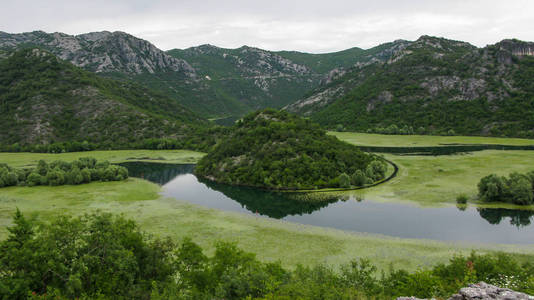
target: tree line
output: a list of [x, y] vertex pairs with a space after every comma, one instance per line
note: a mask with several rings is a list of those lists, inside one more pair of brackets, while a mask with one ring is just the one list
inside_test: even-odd
[[90, 157], [84, 157], [72, 162], [68, 162], [59, 160], [48, 163], [44, 160], [40, 160], [35, 168], [19, 169], [13, 168], [5, 164], [0, 164], [0, 187], [15, 186], [29, 186], [46, 185], [55, 186], [68, 184], [73, 185], [88, 183], [94, 181], [120, 181], [128, 178], [128, 170], [124, 167], [111, 164], [107, 161], [98, 161], [94, 158]]
[[512, 173], [507, 177], [494, 174], [489, 175], [481, 179], [478, 184], [478, 196], [482, 201], [489, 202], [502, 202], [520, 205], [529, 205], [534, 204], [534, 171], [531, 171], [525, 174], [521, 174], [516, 172]]

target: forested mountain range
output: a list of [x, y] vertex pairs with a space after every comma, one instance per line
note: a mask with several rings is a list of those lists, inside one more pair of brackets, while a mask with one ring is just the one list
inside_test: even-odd
[[[204, 118], [238, 118], [251, 111], [268, 107], [284, 109], [309, 117], [327, 128], [388, 133], [457, 134], [534, 137], [534, 89], [531, 81], [534, 76], [534, 44], [515, 40], [507, 40], [481, 48], [462, 42], [427, 36], [423, 36], [415, 41], [398, 40], [369, 49], [353, 48], [334, 53], [314, 54], [291, 51], [269, 51], [246, 46], [235, 49], [226, 49], [210, 45], [162, 51], [149, 42], [122, 32], [98, 32], [76, 35], [36, 31], [31, 33], [11, 34], [0, 32], [0, 59], [6, 59], [19, 49], [38, 47], [76, 66], [96, 74], [98, 78], [116, 79], [125, 86], [131, 85], [157, 93], [167, 105], [175, 105]], [[160, 109], [157, 115], [168, 113], [174, 110]]]
[[28, 48], [12, 53], [9, 57], [0, 59], [0, 135], [0, 145], [23, 144], [45, 144], [68, 141], [86, 141], [106, 146], [126, 145], [149, 138], [168, 137], [182, 137], [191, 133], [195, 127], [205, 126], [207, 121], [172, 99], [139, 85], [100, 77], [93, 73], [82, 69], [58, 58], [54, 54], [38, 48]]
[[12, 34], [0, 32], [0, 50], [7, 51], [36, 46], [42, 48], [75, 65], [103, 76], [134, 81], [161, 92], [204, 117], [215, 118], [231, 116], [239, 117], [251, 111], [267, 107], [280, 108], [301, 98], [309, 92], [355, 64], [387, 59], [392, 52], [389, 48], [394, 48], [403, 41], [386, 44], [367, 50], [356, 48], [334, 53], [322, 54], [312, 54], [289, 51], [274, 52], [246, 46], [235, 49], [226, 49], [208, 45], [204, 45], [183, 50], [175, 49], [165, 52], [148, 42], [123, 32], [95, 32], [73, 36], [61, 33], [47, 33], [40, 31], [26, 33]]
[[481, 49], [464, 42], [424, 36], [395, 52], [387, 61], [377, 61], [352, 67], [340, 76], [294, 103], [285, 108], [290, 111], [304, 115], [329, 128], [344, 128], [352, 130], [391, 133], [453, 134], [534, 137], [534, 56], [534, 44], [515, 40], [505, 40]]

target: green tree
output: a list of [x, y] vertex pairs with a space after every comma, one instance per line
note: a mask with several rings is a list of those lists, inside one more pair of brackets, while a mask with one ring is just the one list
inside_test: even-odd
[[365, 173], [361, 170], [356, 170], [352, 176], [351, 179], [351, 183], [355, 186], [361, 187], [362, 186], [369, 183], [369, 179], [366, 177]]
[[41, 175], [35, 172], [33, 172], [29, 174], [26, 180], [27, 185], [30, 186], [35, 186], [41, 184]]
[[345, 173], [343, 173], [338, 176], [338, 182], [340, 187], [343, 188], [349, 188], [351, 184], [351, 180], [349, 176]]

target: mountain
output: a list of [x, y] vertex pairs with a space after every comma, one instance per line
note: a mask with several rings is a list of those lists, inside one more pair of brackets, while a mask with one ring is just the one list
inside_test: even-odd
[[342, 127], [350, 130], [399, 133], [400, 128], [404, 128], [403, 133], [415, 132], [431, 134], [453, 134], [534, 137], [534, 88], [531, 82], [534, 75], [534, 43], [511, 40], [504, 40], [496, 44], [481, 48], [462, 42], [427, 36], [423, 36], [416, 41], [404, 43], [392, 51], [389, 59], [371, 61], [355, 66], [291, 105], [284, 107], [289, 111], [304, 115], [329, 128]]
[[0, 31], [0, 49], [9, 50], [36, 46], [47, 50], [64, 60], [90, 71], [100, 73], [118, 72], [128, 74], [135, 74], [163, 72], [179, 72], [186, 78], [195, 78], [195, 71], [187, 62], [171, 57], [148, 42], [123, 32], [95, 32], [73, 36], [58, 32], [50, 34], [40, 31], [18, 34], [10, 34]]
[[226, 49], [208, 45], [197, 46], [183, 50], [176, 49], [166, 52], [171, 56], [188, 61], [203, 79], [204, 89], [211, 91], [214, 95], [225, 98], [236, 107], [237, 114], [242, 114], [251, 111], [267, 107], [279, 108], [301, 97], [307, 92], [318, 85], [322, 75], [314, 72], [305, 65], [298, 64], [273, 52], [246, 46], [236, 49]]
[[180, 105], [174, 100], [136, 84], [99, 77], [94, 73], [86, 71], [60, 59], [48, 51], [36, 48], [28, 48], [8, 54], [6, 58], [0, 60], [0, 125], [3, 129], [0, 133], [0, 140], [3, 145], [13, 143], [28, 144], [49, 143], [65, 141], [87, 141], [111, 146], [124, 145], [149, 138], [182, 136], [189, 133], [194, 127], [203, 125], [207, 122], [194, 113]]
[[355, 48], [333, 53], [313, 54], [290, 51], [273, 52], [246, 46], [235, 49], [226, 49], [208, 45], [204, 45], [183, 50], [176, 49], [165, 52], [146, 41], [123, 32], [96, 32], [78, 35], [36, 31], [27, 33], [13, 34], [0, 32], [0, 59], [3, 51], [11, 51], [30, 47], [37, 47], [47, 50], [62, 59], [104, 77], [128, 81], [135, 81], [153, 90], [157, 90], [186, 107], [205, 117], [235, 119], [251, 111], [268, 107], [280, 108], [301, 98], [320, 86], [343, 74], [354, 65], [387, 59], [390, 55], [387, 50], [403, 41], [383, 45], [367, 50]]

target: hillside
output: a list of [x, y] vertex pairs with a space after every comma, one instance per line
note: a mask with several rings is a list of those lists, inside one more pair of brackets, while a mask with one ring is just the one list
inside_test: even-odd
[[34, 47], [13, 53], [7, 58], [0, 60], [0, 127], [4, 129], [0, 133], [1, 144], [45, 144], [64, 141], [85, 141], [107, 145], [123, 145], [154, 137], [176, 137], [193, 129], [207, 122], [173, 100], [135, 84], [107, 79], [81, 69], [59, 59], [49, 52]]
[[236, 49], [226, 49], [208, 45], [197, 46], [183, 50], [176, 49], [166, 52], [171, 56], [188, 61], [203, 79], [204, 88], [221, 97], [226, 97], [228, 103], [232, 103], [236, 107], [235, 111], [229, 111], [229, 114], [240, 114], [267, 107], [279, 108], [290, 103], [318, 85], [323, 75], [313, 71], [305, 65], [296, 63], [273, 52], [246, 46]]
[[385, 175], [386, 166], [382, 159], [373, 155], [363, 153], [356, 147], [340, 141], [335, 137], [328, 135], [315, 124], [288, 113], [271, 110], [265, 110], [250, 114], [236, 124], [230, 135], [223, 140], [209, 153], [199, 161], [195, 170], [196, 175], [221, 183], [276, 189], [311, 189], [315, 188], [360, 186], [383, 179]]
[[333, 53], [313, 54], [290, 51], [274, 52], [246, 46], [235, 49], [226, 49], [208, 45], [193, 47], [184, 50], [176, 49], [165, 52], [146, 41], [123, 32], [94, 32], [75, 36], [62, 33], [48, 33], [39, 31], [16, 34], [0, 32], [0, 60], [3, 51], [11, 51], [36, 46], [51, 52], [63, 60], [105, 77], [127, 81], [135, 81], [148, 88], [156, 90], [202, 116], [215, 119], [227, 117], [231, 121], [249, 112], [267, 107], [280, 108], [304, 97], [322, 84], [328, 83], [343, 74], [354, 65], [367, 64], [371, 62], [387, 60], [397, 47], [402, 47], [405, 41], [397, 41], [366, 50], [355, 48]]
[[331, 82], [319, 88], [306, 97], [286, 107], [288, 111], [310, 116], [312, 120], [329, 128], [342, 128], [359, 131], [394, 133], [449, 134], [534, 137], [534, 91], [529, 80], [534, 74], [534, 44], [515, 40], [508, 40], [483, 48], [477, 48], [467, 43], [439, 38], [425, 36], [397, 50], [390, 59], [384, 62], [377, 61], [356, 66]]
[[214, 98], [224, 97], [213, 105], [228, 115], [240, 116], [247, 112], [268, 107], [279, 108], [289, 104], [306, 95], [322, 84], [328, 83], [345, 72], [345, 70], [357, 64], [366, 64], [373, 61], [383, 61], [389, 59], [395, 49], [404, 47], [405, 41], [395, 41], [366, 50], [355, 48], [333, 53], [314, 54], [291, 51], [284, 51], [274, 52], [246, 46], [235, 49], [220, 48], [212, 45], [204, 45], [183, 50], [177, 48], [166, 52], [170, 55], [181, 60], [188, 61], [197, 72], [202, 84], [200, 91], [209, 91]]

